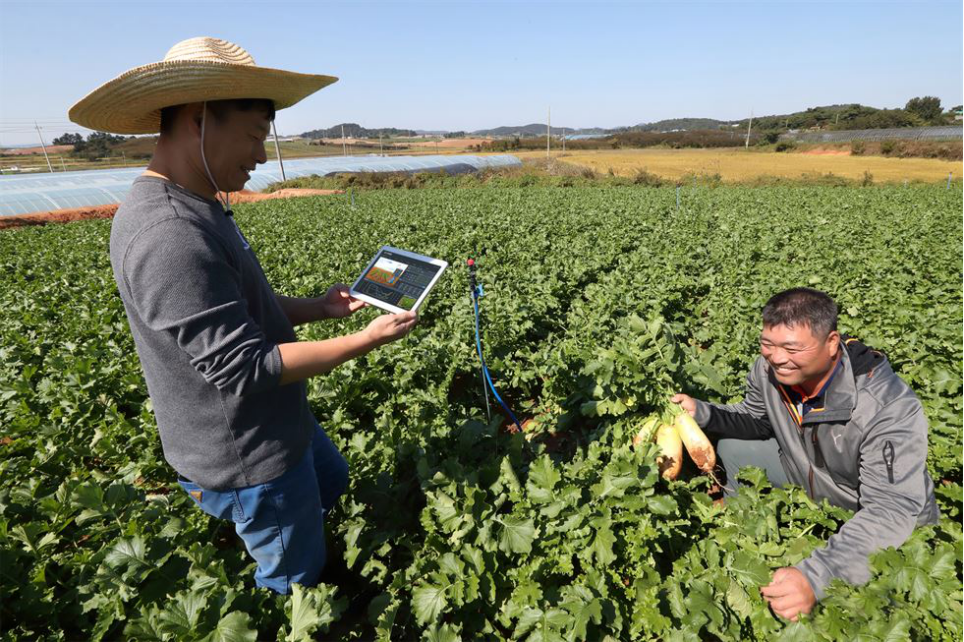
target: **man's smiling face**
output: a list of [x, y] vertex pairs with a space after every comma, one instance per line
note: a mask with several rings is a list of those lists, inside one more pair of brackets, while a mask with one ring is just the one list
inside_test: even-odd
[[818, 380], [825, 375], [833, 364], [839, 344], [839, 334], [833, 330], [825, 337], [815, 336], [808, 325], [800, 324], [790, 326], [789, 325], [764, 326], [760, 339], [761, 353], [770, 365], [776, 379], [781, 383], [788, 386], [799, 385], [807, 381]]
[[220, 189], [224, 191], [240, 191], [250, 178], [250, 174], [258, 164], [266, 163], [265, 141], [270, 131], [271, 124], [266, 113], [258, 109], [252, 109], [247, 111], [231, 110], [222, 122], [208, 114], [205, 126], [205, 153], [211, 170]]

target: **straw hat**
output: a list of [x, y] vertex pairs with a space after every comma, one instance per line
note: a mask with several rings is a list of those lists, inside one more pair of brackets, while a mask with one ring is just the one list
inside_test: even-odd
[[159, 133], [161, 108], [195, 102], [247, 98], [272, 99], [276, 110], [290, 107], [316, 91], [337, 81], [337, 77], [304, 74], [256, 66], [250, 54], [238, 45], [217, 38], [199, 37], [182, 41], [172, 47], [162, 61], [133, 68], [99, 87], [75, 104], [69, 111], [69, 120], [90, 129], [121, 134]]

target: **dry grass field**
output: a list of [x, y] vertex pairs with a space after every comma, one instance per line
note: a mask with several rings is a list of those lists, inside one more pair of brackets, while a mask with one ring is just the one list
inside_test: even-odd
[[[718, 174], [724, 182], [746, 182], [769, 176], [793, 179], [798, 179], [808, 175], [829, 173], [851, 179], [863, 179], [866, 171], [871, 174], [874, 182], [893, 182], [914, 181], [933, 182], [946, 180], [949, 172], [953, 172], [954, 179], [960, 179], [963, 165], [958, 161], [915, 158], [890, 158], [878, 156], [858, 156], [825, 154], [781, 153], [736, 149], [680, 149], [645, 149], [582, 151], [562, 154], [558, 151], [552, 151], [552, 157], [566, 163], [590, 168], [601, 173], [608, 173], [611, 168], [616, 175], [631, 176], [642, 169], [664, 178], [675, 180], [688, 175], [710, 176]], [[526, 151], [513, 154], [524, 159], [545, 158], [545, 152]]]

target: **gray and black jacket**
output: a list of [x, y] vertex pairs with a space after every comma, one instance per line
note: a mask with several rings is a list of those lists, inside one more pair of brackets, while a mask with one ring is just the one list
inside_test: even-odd
[[885, 356], [855, 340], [843, 337], [842, 364], [824, 393], [823, 407], [810, 410], [798, 423], [785, 392], [763, 357], [758, 358], [748, 375], [744, 401], [727, 405], [696, 401], [696, 421], [712, 437], [744, 439], [777, 439], [781, 462], [790, 482], [802, 486], [813, 500], [827, 499], [830, 503], [857, 512], [826, 544], [796, 566], [806, 576], [819, 600], [833, 577], [859, 585], [870, 579], [868, 556], [876, 550], [903, 545], [917, 524], [937, 523], [939, 516], [933, 484], [925, 465], [928, 445], [928, 425], [920, 402], [912, 390], [893, 371]]

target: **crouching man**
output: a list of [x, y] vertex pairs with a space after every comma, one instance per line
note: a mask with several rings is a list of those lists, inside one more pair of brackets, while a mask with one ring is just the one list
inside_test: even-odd
[[824, 546], [795, 566], [778, 569], [761, 592], [777, 615], [795, 621], [799, 613], [809, 613], [833, 577], [858, 585], [869, 580], [868, 555], [882, 548], [902, 546], [916, 525], [935, 523], [939, 518], [932, 481], [926, 469], [928, 425], [920, 402], [912, 390], [894, 372], [883, 354], [837, 332], [837, 305], [827, 294], [807, 288], [796, 288], [774, 295], [762, 311], [761, 354], [748, 374], [744, 400], [733, 405], [712, 404], [680, 394], [673, 397], [712, 438], [719, 438], [718, 453], [727, 473], [727, 493], [734, 493], [736, 474], [743, 465], [763, 467], [773, 485], [798, 484], [815, 500], [823, 500], [856, 512]]

